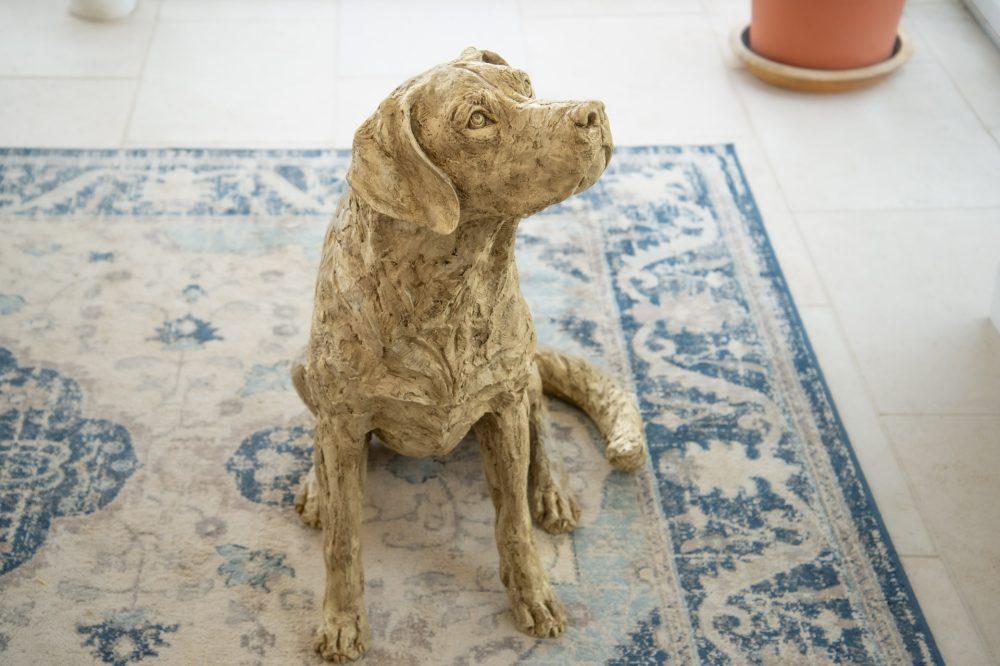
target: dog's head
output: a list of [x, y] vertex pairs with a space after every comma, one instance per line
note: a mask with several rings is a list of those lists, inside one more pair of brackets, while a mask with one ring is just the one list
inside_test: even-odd
[[355, 133], [352, 162], [347, 177], [356, 195], [380, 214], [422, 225], [444, 235], [453, 232], [461, 220], [488, 217], [524, 217], [592, 186], [607, 166], [612, 150], [610, 130], [602, 102], [556, 102], [536, 100], [527, 74], [511, 67], [496, 53], [466, 48], [459, 58], [407, 81], [393, 92]]

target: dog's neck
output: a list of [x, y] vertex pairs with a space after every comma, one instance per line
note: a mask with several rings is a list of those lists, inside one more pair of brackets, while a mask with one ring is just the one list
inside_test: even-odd
[[368, 243], [365, 263], [390, 261], [398, 265], [410, 265], [425, 278], [437, 280], [461, 279], [470, 269], [501, 273], [515, 266], [516, 232], [520, 217], [470, 216], [462, 220], [452, 234], [439, 234], [421, 225], [395, 219], [378, 213], [352, 192], [348, 202], [352, 220], [349, 224], [353, 229], [343, 229], [355, 242]]

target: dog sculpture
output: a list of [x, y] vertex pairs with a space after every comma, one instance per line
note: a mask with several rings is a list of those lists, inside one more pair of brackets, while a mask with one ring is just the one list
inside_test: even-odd
[[327, 573], [322, 620], [314, 645], [324, 658], [339, 661], [358, 658], [370, 644], [360, 549], [361, 510], [369, 436], [374, 433], [389, 448], [408, 456], [441, 456], [452, 450], [471, 429], [478, 439], [495, 511], [501, 582], [507, 587], [517, 628], [537, 637], [555, 637], [563, 632], [567, 619], [535, 552], [531, 521], [553, 534], [573, 530], [579, 518], [578, 504], [553, 475], [545, 450], [548, 417], [542, 391], [568, 400], [585, 410], [607, 438], [606, 455], [613, 466], [630, 471], [643, 463], [646, 449], [640, 417], [631, 397], [584, 361], [537, 348], [532, 319], [521, 292], [514, 254], [518, 221], [591, 186], [605, 170], [613, 150], [604, 106], [598, 102], [552, 102], [536, 100], [528, 77], [494, 53], [469, 48], [456, 60], [434, 68], [400, 85], [355, 133], [348, 189], [327, 232], [317, 280], [310, 341], [302, 359], [291, 371], [298, 393], [316, 417], [314, 464], [295, 502], [304, 522], [322, 528]]

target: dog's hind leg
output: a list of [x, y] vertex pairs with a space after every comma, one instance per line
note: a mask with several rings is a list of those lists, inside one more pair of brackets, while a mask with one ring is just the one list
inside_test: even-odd
[[564, 631], [566, 624], [565, 611], [551, 587], [545, 571], [540, 562], [535, 547], [527, 498], [530, 449], [529, 434], [529, 401], [526, 395], [496, 413], [484, 415], [473, 428], [480, 445], [484, 468], [496, 514], [495, 533], [500, 559], [500, 578], [507, 589], [515, 621], [520, 630], [537, 637], [557, 637]]
[[549, 437], [549, 416], [542, 388], [541, 379], [536, 371], [529, 389], [530, 412], [530, 461], [528, 477], [528, 489], [529, 505], [532, 517], [537, 525], [547, 532], [554, 534], [569, 532], [576, 528], [580, 515], [579, 506], [574, 496], [567, 488], [567, 479], [556, 477], [555, 470], [548, 458], [546, 448]]
[[366, 435], [355, 420], [348, 417], [321, 415], [317, 418], [314, 466], [320, 519], [323, 529], [323, 550], [326, 567], [326, 578], [321, 627], [317, 631], [313, 646], [326, 659], [339, 662], [356, 659], [365, 652], [370, 641], [370, 633], [364, 599], [364, 586], [360, 540], [361, 511], [368, 450]]
[[300, 398], [314, 415], [317, 413], [317, 408], [316, 401], [312, 395], [311, 390], [308, 384], [308, 372], [305, 360], [305, 351], [303, 351], [293, 364], [290, 372], [293, 384]]
[[[308, 526], [316, 528], [321, 527], [318, 502], [317, 504], [318, 493], [315, 470], [315, 466], [311, 466], [295, 498], [294, 506], [302, 521]], [[305, 358], [305, 351], [303, 351], [292, 365], [291, 374], [293, 384], [300, 398], [313, 414], [317, 413], [316, 403], [312, 396], [308, 383], [308, 373]]]
[[309, 470], [295, 498], [294, 507], [305, 525], [316, 528], [321, 527], [320, 514], [318, 500], [319, 494], [316, 477], [315, 465], [311, 465]]

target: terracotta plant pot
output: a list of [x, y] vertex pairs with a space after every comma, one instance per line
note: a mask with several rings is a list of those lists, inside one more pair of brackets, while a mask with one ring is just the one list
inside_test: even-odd
[[753, 0], [750, 36], [750, 48], [759, 55], [773, 61], [810, 69], [837, 70], [854, 69], [873, 65], [891, 58], [896, 40], [897, 30], [905, 0]]

